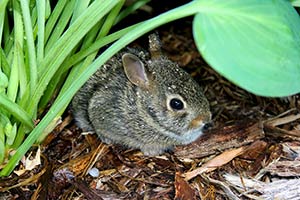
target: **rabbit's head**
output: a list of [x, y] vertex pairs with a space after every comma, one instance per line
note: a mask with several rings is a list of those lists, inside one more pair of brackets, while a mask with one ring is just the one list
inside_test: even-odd
[[130, 82], [134, 85], [136, 93], [138, 110], [143, 121], [145, 121], [160, 132], [163, 133], [166, 138], [169, 138], [177, 144], [187, 144], [197, 139], [201, 134], [204, 127], [211, 119], [211, 114], [209, 110], [209, 104], [200, 87], [192, 78], [188, 73], [183, 70], [175, 63], [162, 56], [156, 56], [152, 59], [147, 61], [140, 60], [137, 56], [130, 53], [125, 53], [122, 57], [122, 61], [125, 73]]

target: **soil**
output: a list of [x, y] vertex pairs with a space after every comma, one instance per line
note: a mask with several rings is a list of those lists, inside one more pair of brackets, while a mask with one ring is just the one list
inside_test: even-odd
[[[203, 60], [194, 43], [192, 32], [192, 18], [184, 18], [156, 29], [160, 36], [163, 44], [163, 51], [171, 60], [175, 61], [195, 78], [200, 84], [209, 100], [213, 117], [213, 126], [197, 141], [189, 145], [175, 148], [174, 152], [169, 152], [157, 157], [146, 157], [139, 150], [126, 149], [120, 146], [103, 144], [95, 135], [85, 134], [75, 125], [70, 112], [64, 113], [63, 120], [41, 145], [41, 154], [42, 164], [37, 167], [18, 176], [14, 174], [2, 181], [0, 189], [16, 186], [0, 194], [0, 199], [251, 199], [258, 198], [273, 199], [277, 197], [281, 197], [279, 188], [272, 193], [267, 192], [277, 188], [268, 184], [280, 181], [282, 187], [288, 186], [293, 192], [293, 183], [300, 172], [299, 162], [300, 144], [300, 133], [299, 118], [300, 104], [299, 95], [282, 98], [265, 98], [254, 95], [234, 85], [218, 74]], [[122, 25], [135, 23], [136, 19], [145, 19], [156, 15], [184, 3], [184, 1], [178, 1], [171, 3], [167, 1], [153, 1], [146, 10], [141, 10], [125, 21]], [[130, 45], [147, 46], [147, 35]], [[36, 152], [38, 147], [33, 147], [31, 152]], [[287, 198], [289, 190], [285, 190]], [[152, 12], [148, 12], [149, 7]]]

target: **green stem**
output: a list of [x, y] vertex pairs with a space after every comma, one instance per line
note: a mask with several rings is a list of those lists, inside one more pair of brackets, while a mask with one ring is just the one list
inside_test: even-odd
[[[19, 84], [18, 95], [17, 93], [18, 97], [20, 97], [22, 97], [27, 90], [28, 86], [28, 82], [27, 81], [28, 79], [26, 71], [26, 68], [23, 57], [24, 59], [23, 49], [18, 46], [20, 45], [17, 45], [15, 46], [19, 48], [16, 48], [15, 53], [17, 55], [18, 63], [17, 61], [18, 73]], [[19, 98], [17, 100], [18, 102]]]
[[101, 48], [106, 45], [111, 43], [120, 38], [124, 35], [132, 30], [137, 26], [140, 24], [141, 23], [139, 23], [123, 29], [114, 33], [111, 34], [103, 38], [98, 39], [92, 44], [87, 48], [73, 55], [68, 59], [64, 65], [65, 66], [66, 66], [64, 71], [68, 70], [69, 69], [74, 65], [79, 62], [87, 56], [98, 51]]
[[29, 8], [28, 0], [20, 0], [21, 7], [23, 16], [23, 20], [25, 28], [25, 32], [27, 44], [29, 61], [30, 83], [29, 81], [30, 87], [30, 94], [33, 94], [34, 89], [35, 90], [37, 83], [37, 71], [36, 54], [34, 41], [33, 37], [33, 33], [31, 20]]
[[117, 24], [123, 19], [132, 13], [136, 10], [145, 5], [152, 0], [140, 0], [138, 1], [137, 1], [123, 10], [122, 11], [118, 16], [114, 22], [114, 25]]
[[10, 100], [15, 101], [18, 92], [19, 82], [19, 75], [18, 66], [21, 58], [22, 60], [23, 58], [20, 53], [22, 51], [23, 47], [23, 31], [24, 31], [23, 27], [22, 18], [20, 12], [19, 2], [16, 0], [13, 1], [14, 8], [13, 12], [14, 22], [15, 27], [14, 28], [14, 43], [12, 57], [11, 65], [11, 68], [9, 76], [9, 84], [7, 90], [7, 95]]
[[2, 44], [2, 37], [4, 24], [6, 11], [4, 10], [6, 10], [6, 6], [8, 2], [8, 0], [3, 0], [5, 1], [1, 1], [0, 4], [0, 44]]
[[4, 52], [2, 48], [0, 48], [1, 65], [1, 68], [3, 72], [4, 72], [7, 77], [10, 75], [10, 70], [11, 70], [6, 57]]
[[169, 11], [156, 17], [146, 21], [142, 23], [133, 30], [129, 32], [111, 46], [105, 51], [86, 69], [84, 73], [80, 74], [76, 80], [70, 86], [54, 103], [51, 108], [42, 120], [28, 136], [21, 146], [17, 149], [16, 153], [12, 156], [8, 163], [3, 169], [0, 173], [0, 176], [5, 176], [11, 173], [11, 172], [22, 157], [29, 149], [39, 137], [43, 132], [43, 131], [51, 122], [57, 115], [70, 101], [75, 94], [80, 88], [98, 68], [104, 64], [109, 58], [120, 50], [125, 46], [147, 32], [161, 25], [177, 19], [192, 15], [198, 12], [201, 7], [201, 5], [197, 3], [200, 1], [193, 1], [189, 3]]
[[[51, 34], [51, 35], [49, 38], [45, 47], [45, 55], [47, 56], [48, 53], [52, 54], [49, 52], [53, 46], [60, 38], [63, 32], [66, 28], [72, 16], [76, 0], [72, 0], [70, 1], [69, 1], [64, 9], [60, 18], [55, 27], [56, 27]], [[44, 71], [44, 68], [40, 67], [38, 72], [39, 76], [39, 78]]]
[[45, 29], [45, 20], [46, 4], [45, 0], [36, 0], [37, 10], [38, 15], [37, 19], [38, 29], [38, 34], [37, 51], [37, 63], [40, 63], [44, 56], [44, 47]]
[[116, 19], [116, 18], [124, 4], [125, 0], [119, 0], [119, 2], [112, 10], [107, 17], [100, 31], [99, 35], [97, 39], [104, 37], [106, 35], [107, 35], [113, 24]]
[[48, 41], [49, 38], [52, 33], [54, 27], [57, 22], [58, 19], [64, 9], [65, 6], [67, 2], [67, 0], [59, 0], [56, 5], [52, 13], [47, 21], [47, 23], [45, 29], [45, 41]]
[[85, 9], [87, 9], [90, 3], [90, 0], [86, 0], [84, 1], [80, 0], [76, 0], [73, 11], [72, 10], [73, 14], [72, 12], [72, 18], [70, 22], [71, 25], [81, 14]]
[[0, 122], [0, 162], [1, 164], [4, 160], [6, 156], [5, 157], [6, 152], [5, 145], [5, 137], [4, 128], [2, 124]]
[[28, 127], [28, 128], [32, 129], [34, 126], [33, 122], [29, 115], [17, 104], [12, 101], [5, 95], [1, 93], [0, 94], [0, 103], [1, 107], [8, 111], [8, 113], [12, 114], [12, 115], [22, 123]]

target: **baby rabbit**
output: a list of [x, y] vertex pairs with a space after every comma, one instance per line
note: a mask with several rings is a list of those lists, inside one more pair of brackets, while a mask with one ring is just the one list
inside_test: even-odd
[[85, 131], [95, 131], [103, 142], [120, 144], [130, 147], [139, 149], [146, 155], [158, 155], [169, 149], [176, 145], [192, 143], [195, 140], [202, 134], [202, 130], [206, 123], [210, 121], [211, 115], [209, 108], [209, 104], [200, 87], [191, 77], [176, 64], [160, 54], [160, 44], [156, 35], [152, 34], [149, 38], [151, 58], [147, 52], [134, 49], [128, 48], [114, 56], [95, 73], [78, 92], [73, 99], [71, 106], [77, 125]]

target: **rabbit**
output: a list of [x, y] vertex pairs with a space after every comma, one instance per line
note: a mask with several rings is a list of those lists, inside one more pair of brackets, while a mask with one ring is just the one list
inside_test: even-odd
[[172, 150], [175, 145], [183, 145], [188, 144], [194, 141], [200, 136], [205, 125], [211, 121], [211, 113], [209, 107], [209, 103], [201, 88], [193, 78], [176, 64], [161, 54], [161, 44], [156, 33], [149, 36], [150, 54], [144, 50], [140, 50], [128, 47], [114, 56], [95, 73], [76, 94], [73, 99], [71, 105], [73, 114], [77, 125], [84, 131], [89, 131], [96, 132], [102, 142], [109, 144], [120, 144], [127, 147], [141, 150], [144, 155], [151, 156], [159, 155], [163, 153], [167, 150]]

